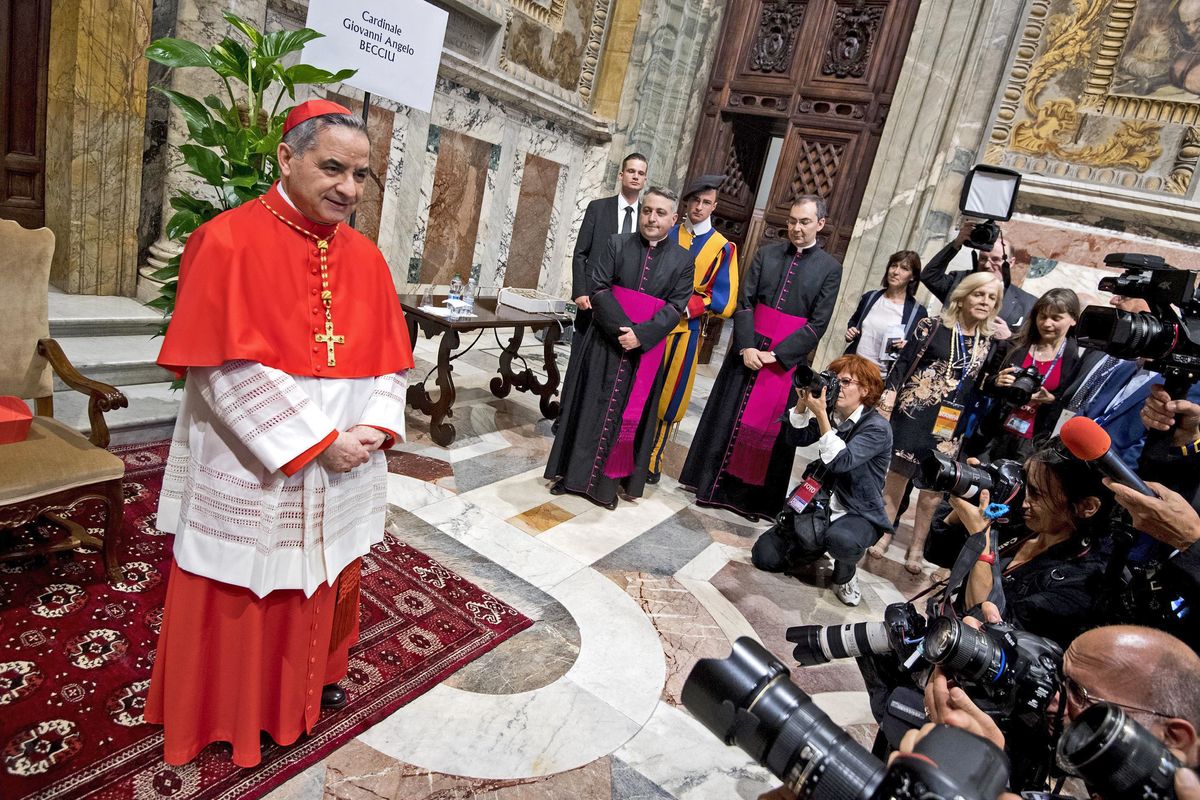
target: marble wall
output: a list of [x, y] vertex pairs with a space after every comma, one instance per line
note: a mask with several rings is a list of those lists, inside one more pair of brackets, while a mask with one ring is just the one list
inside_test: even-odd
[[[370, 172], [361, 201], [356, 212], [355, 227], [374, 241], [378, 238], [383, 202], [384, 178], [387, 174], [392, 133], [395, 121], [393, 111], [373, 104], [368, 113], [368, 129], [371, 142], [371, 149], [369, 158]], [[361, 99], [339, 94], [331, 94], [330, 98], [343, 105], [361, 117], [363, 104]]]
[[560, 164], [529, 153], [525, 160], [516, 212], [512, 227], [513, 232], [503, 285], [514, 287], [535, 288], [550, 254], [546, 247], [556, 201], [561, 168]]
[[146, 92], [146, 64], [141, 55], [150, 38], [152, 0], [101, 0], [97, 2], [55, 0], [51, 21], [47, 124], [46, 225], [56, 232], [57, 242], [50, 281], [68, 293], [132, 295], [136, 287], [139, 202]]
[[413, 247], [419, 247], [419, 283], [448, 284], [457, 275], [465, 281], [468, 276], [478, 276], [473, 259], [476, 248], [480, 213], [484, 206], [485, 194], [494, 189], [500, 148], [487, 142], [455, 131], [434, 126], [430, 132], [427, 151], [436, 161], [427, 210], [427, 224], [424, 240]]

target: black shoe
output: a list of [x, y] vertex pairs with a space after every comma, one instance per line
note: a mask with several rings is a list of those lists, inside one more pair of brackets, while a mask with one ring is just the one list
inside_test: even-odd
[[558, 496], [559, 495], [563, 495], [567, 493], [567, 489], [562, 481], [557, 481], [549, 489], [550, 494]]
[[321, 698], [321, 708], [335, 710], [340, 709], [346, 705], [348, 701], [348, 697], [346, 691], [341, 687], [336, 684], [330, 684], [323, 687]]
[[651, 472], [647, 475], [646, 482], [649, 484], [658, 484], [660, 480], [660, 473], [655, 472]]

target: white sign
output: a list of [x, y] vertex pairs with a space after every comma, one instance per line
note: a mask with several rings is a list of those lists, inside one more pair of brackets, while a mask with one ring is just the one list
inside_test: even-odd
[[333, 72], [348, 68], [359, 71], [345, 83], [426, 112], [430, 111], [449, 13], [420, 0], [309, 0], [307, 26], [325, 35], [305, 45], [303, 56], [305, 62]]

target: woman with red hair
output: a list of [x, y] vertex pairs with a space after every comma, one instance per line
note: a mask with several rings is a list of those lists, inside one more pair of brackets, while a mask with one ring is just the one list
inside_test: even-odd
[[818, 559], [828, 552], [835, 562], [832, 580], [835, 596], [849, 607], [859, 604], [861, 597], [855, 566], [866, 550], [892, 527], [881, 496], [891, 457], [892, 437], [890, 423], [874, 409], [885, 388], [877, 365], [859, 355], [844, 355], [831, 362], [827, 371], [836, 374], [837, 396], [831, 399], [828, 387], [815, 394], [803, 389], [784, 429], [789, 446], [817, 445], [818, 457], [807, 466], [802, 480], [776, 524], [755, 542], [752, 554], [754, 565], [768, 571], [788, 572]]

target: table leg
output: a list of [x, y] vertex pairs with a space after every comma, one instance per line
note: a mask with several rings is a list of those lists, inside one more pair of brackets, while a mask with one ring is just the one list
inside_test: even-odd
[[[451, 355], [459, 345], [460, 341], [458, 332], [452, 329], [443, 329], [438, 355], [436, 383], [440, 390], [435, 402], [422, 383], [411, 385], [408, 390], [407, 399], [413, 407], [430, 416], [430, 430], [433, 441], [443, 447], [449, 446], [456, 439], [456, 431], [454, 425], [444, 421], [447, 416], [452, 416], [452, 409], [456, 394], [452, 376]], [[429, 329], [424, 329], [428, 338], [433, 338], [432, 333]]]
[[554, 398], [558, 393], [560, 382], [560, 375], [555, 357], [554, 346], [558, 340], [560, 329], [558, 325], [552, 325], [547, 328], [544, 340], [544, 362], [547, 379], [538, 392], [540, 396], [540, 408], [544, 417], [550, 419], [556, 419], [560, 412], [560, 402]]
[[545, 359], [546, 381], [541, 383], [533, 370], [527, 367], [519, 373], [514, 373], [512, 366], [513, 359], [518, 356], [520, 346], [523, 340], [524, 326], [516, 326], [512, 337], [500, 355], [498, 376], [493, 378], [490, 384], [491, 391], [496, 397], [505, 398], [514, 387], [519, 391], [534, 393], [540, 397], [540, 408], [544, 417], [552, 419], [558, 417], [560, 403], [552, 398], [557, 394], [560, 377], [554, 357], [554, 345], [558, 337], [558, 326], [547, 326], [543, 350]]
[[511, 367], [512, 359], [518, 355], [524, 332], [524, 326], [515, 326], [512, 337], [499, 356], [499, 375], [491, 380], [490, 388], [494, 396], [501, 398], [507, 397], [514, 385], [520, 390], [524, 390], [524, 383], [528, 378], [530, 372], [527, 368], [519, 375], [514, 374]]

